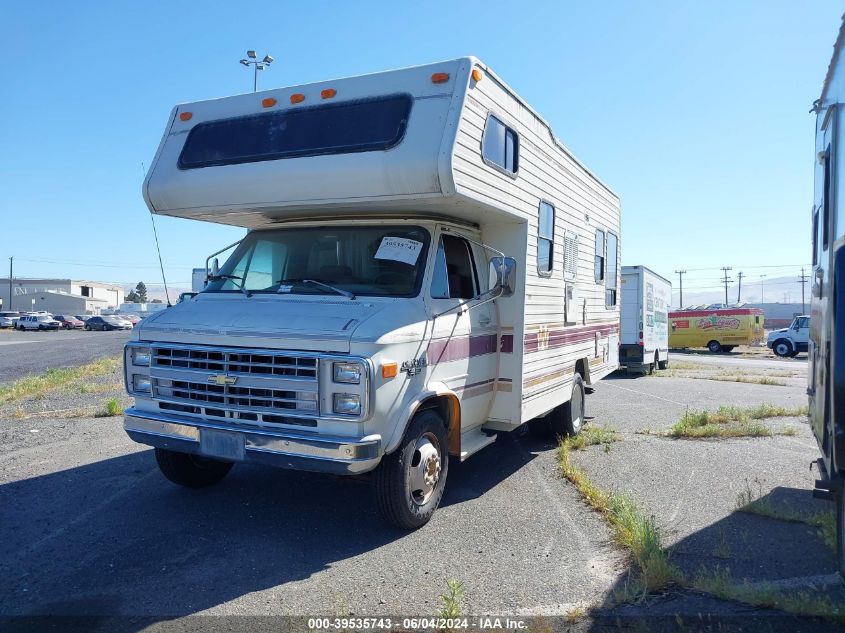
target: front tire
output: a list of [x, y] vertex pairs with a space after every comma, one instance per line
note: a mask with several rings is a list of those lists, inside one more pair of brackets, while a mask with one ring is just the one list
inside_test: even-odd
[[217, 483], [225, 477], [232, 468], [233, 463], [159, 448], [155, 448], [155, 455], [159, 468], [166, 478], [176, 484], [191, 488], [199, 488], [209, 486]]
[[386, 520], [403, 529], [417, 529], [427, 523], [439, 505], [444, 491], [448, 470], [448, 436], [446, 426], [440, 415], [432, 410], [426, 410], [415, 416], [404, 436], [401, 444], [394, 452], [384, 457], [375, 472], [375, 489], [378, 508]]
[[787, 339], [779, 339], [773, 344], [772, 349], [776, 356], [785, 358], [791, 356], [793, 352], [792, 346]]
[[714, 340], [709, 342], [707, 346], [708, 350], [712, 353], [719, 353], [723, 350], [721, 344], [717, 341]]
[[91, 327], [89, 325], [85, 325], [84, 328], [85, 331], [91, 331]]

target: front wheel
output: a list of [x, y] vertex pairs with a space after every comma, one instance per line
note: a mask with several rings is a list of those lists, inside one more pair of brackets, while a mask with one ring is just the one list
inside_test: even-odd
[[779, 357], [787, 357], [791, 356], [793, 352], [791, 344], [787, 340], [783, 339], [779, 339], [773, 344], [772, 348], [774, 353]]
[[232, 468], [233, 463], [159, 448], [155, 448], [155, 457], [161, 471], [167, 479], [174, 483], [191, 488], [199, 488], [209, 486], [217, 483], [225, 477]]
[[448, 436], [445, 423], [439, 414], [431, 409], [422, 412], [413, 419], [398, 449], [383, 458], [375, 473], [375, 487], [377, 504], [382, 515], [390, 522], [403, 529], [416, 529], [428, 522], [439, 505], [444, 491], [448, 470]]
[[709, 342], [707, 346], [708, 350], [712, 353], [718, 353], [722, 351], [722, 345], [717, 341], [714, 340]]
[[91, 331], [91, 327], [89, 325], [85, 325], [84, 328], [85, 331]]

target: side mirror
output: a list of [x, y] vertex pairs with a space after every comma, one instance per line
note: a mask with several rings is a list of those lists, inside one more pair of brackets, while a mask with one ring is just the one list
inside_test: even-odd
[[499, 296], [507, 297], [512, 295], [515, 291], [516, 275], [516, 259], [509, 257], [492, 257], [489, 262], [489, 267], [490, 291], [499, 291]]
[[218, 276], [219, 272], [219, 263], [218, 258], [215, 257], [212, 262], [210, 274], [210, 277], [214, 277]]

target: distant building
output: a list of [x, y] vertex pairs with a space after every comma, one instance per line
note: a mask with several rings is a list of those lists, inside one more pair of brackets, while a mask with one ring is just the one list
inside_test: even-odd
[[124, 302], [124, 291], [122, 287], [111, 284], [81, 280], [59, 279], [13, 278], [11, 285], [11, 301], [9, 278], [0, 278], [0, 304], [4, 311], [45, 311], [55, 314], [97, 314], [106, 309], [118, 306]]
[[[792, 321], [794, 317], [804, 314], [801, 303], [748, 303], [744, 307], [761, 308], [764, 312], [764, 328], [768, 330], [778, 329], [788, 327]], [[806, 308], [809, 312], [809, 303]]]

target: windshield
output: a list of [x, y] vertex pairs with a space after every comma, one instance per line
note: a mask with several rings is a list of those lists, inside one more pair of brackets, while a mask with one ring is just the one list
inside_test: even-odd
[[406, 297], [417, 296], [422, 281], [425, 259], [430, 237], [428, 231], [418, 226], [332, 226], [315, 228], [307, 227], [255, 232], [249, 233], [220, 271], [219, 277], [211, 279], [204, 292], [237, 292], [295, 294], [322, 294]]

